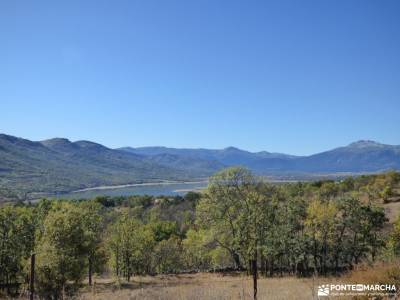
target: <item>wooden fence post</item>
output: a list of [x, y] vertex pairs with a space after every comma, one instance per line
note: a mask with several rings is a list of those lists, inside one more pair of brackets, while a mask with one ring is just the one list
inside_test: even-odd
[[30, 300], [33, 300], [34, 298], [34, 289], [35, 271], [35, 253], [32, 253], [31, 256], [31, 261], [30, 278]]

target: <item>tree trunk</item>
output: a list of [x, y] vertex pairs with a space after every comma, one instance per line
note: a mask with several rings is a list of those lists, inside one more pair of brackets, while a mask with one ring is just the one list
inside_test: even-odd
[[327, 272], [326, 268], [327, 252], [327, 242], [325, 237], [324, 239], [323, 246], [323, 250], [322, 267], [322, 272], [325, 276]]
[[92, 260], [90, 256], [88, 258], [88, 278], [89, 286], [93, 285], [92, 284]]
[[275, 267], [273, 258], [272, 258], [269, 263], [270, 265], [270, 277], [273, 277], [274, 275], [274, 269]]
[[116, 256], [116, 272], [118, 278], [120, 276], [119, 261], [119, 250], [117, 247]]
[[242, 269], [242, 265], [241, 264], [239, 255], [234, 251], [232, 251], [231, 254], [235, 264], [236, 269], [240, 270]]
[[35, 271], [35, 255], [33, 252], [31, 255], [31, 262], [30, 279], [30, 300], [33, 300], [34, 298], [34, 289]]
[[317, 270], [318, 268], [318, 256], [317, 252], [316, 241], [314, 241], [314, 250], [313, 254], [314, 266], [314, 270]]
[[253, 299], [256, 300], [257, 298], [257, 265], [257, 253], [254, 258], [251, 262], [252, 263], [252, 267], [253, 283]]
[[261, 272], [262, 276], [266, 277], [266, 262], [263, 256], [261, 256], [261, 266], [260, 264]]
[[339, 274], [339, 255], [336, 255], [335, 258], [335, 273], [338, 274]]

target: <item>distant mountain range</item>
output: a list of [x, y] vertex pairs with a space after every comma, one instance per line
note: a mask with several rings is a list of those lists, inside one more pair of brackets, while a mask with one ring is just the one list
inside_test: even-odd
[[371, 141], [358, 141], [347, 146], [308, 156], [297, 156], [263, 151], [254, 153], [231, 147], [219, 150], [201, 149], [181, 149], [161, 147], [148, 147], [111, 149], [99, 144], [88, 141], [72, 142], [66, 139], [58, 138], [36, 142], [0, 133], [0, 199], [33, 198], [43, 193], [62, 193], [89, 187], [170, 180], [188, 181], [206, 177], [225, 167], [239, 165], [247, 167], [258, 174], [281, 178], [299, 179], [311, 176], [342, 173], [365, 173], [378, 172], [390, 169], [400, 169], [400, 146], [386, 145]]
[[236, 165], [243, 165], [259, 173], [269, 174], [281, 174], [282, 172], [325, 173], [337, 173], [341, 172], [350, 173], [375, 172], [391, 169], [400, 169], [400, 146], [387, 145], [378, 143], [373, 141], [362, 140], [343, 147], [337, 148], [332, 150], [308, 156], [296, 156], [278, 153], [272, 153], [264, 151], [254, 153], [231, 147], [220, 150], [198, 149], [182, 149], [159, 147], [147, 147], [133, 148], [129, 147], [119, 148], [120, 150], [134, 154], [143, 155], [149, 157], [154, 157], [165, 154], [191, 158], [200, 158], [206, 160], [219, 162], [227, 166]]

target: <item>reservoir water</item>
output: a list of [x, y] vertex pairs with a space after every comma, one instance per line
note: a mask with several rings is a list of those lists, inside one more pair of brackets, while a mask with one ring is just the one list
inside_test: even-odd
[[130, 186], [114, 188], [109, 188], [93, 189], [74, 192], [57, 196], [57, 198], [72, 199], [92, 198], [103, 195], [108, 196], [118, 196], [141, 195], [167, 195], [171, 196], [176, 195], [183, 195], [190, 191], [198, 191], [205, 188], [207, 186], [207, 182], [206, 181], [202, 182], [195, 182], [175, 183], [149, 184]]

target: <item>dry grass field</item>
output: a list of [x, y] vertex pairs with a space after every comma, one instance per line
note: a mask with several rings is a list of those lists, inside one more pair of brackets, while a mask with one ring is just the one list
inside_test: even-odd
[[[201, 273], [197, 274], [171, 275], [149, 277], [135, 277], [131, 283], [118, 283], [110, 279], [102, 278], [98, 278], [95, 285], [91, 288], [87, 287], [84, 288], [78, 299], [87, 300], [120, 300], [125, 299], [136, 300], [156, 299], [175, 300], [192, 299], [196, 300], [243, 299], [252, 299], [252, 282], [250, 277], [242, 275], [226, 275], [218, 274]], [[328, 283], [338, 281], [334, 278], [327, 279], [323, 278], [316, 280], [309, 278], [304, 279], [292, 277], [284, 277], [282, 278], [260, 278], [258, 284], [258, 299], [285, 299], [302, 300], [317, 299], [313, 292], [316, 291], [318, 284]]]
[[[130, 283], [116, 281], [110, 278], [96, 278], [95, 283], [92, 287], [86, 286], [82, 288], [77, 299], [82, 300], [177, 300], [239, 300], [252, 299], [252, 281], [250, 277], [243, 274], [199, 273], [195, 274], [165, 275], [150, 277], [134, 277]], [[400, 286], [400, 260], [386, 263], [377, 263], [372, 266], [362, 264], [351, 272], [340, 277], [301, 278], [291, 277], [260, 278], [258, 282], [258, 299], [281, 300], [301, 300], [318, 299], [316, 293], [318, 285], [324, 284], [353, 283], [373, 284], [382, 283]], [[350, 297], [335, 297], [336, 300], [347, 299], [353, 299]], [[365, 296], [357, 299], [373, 299]], [[399, 293], [396, 297], [389, 299], [400, 299]]]

